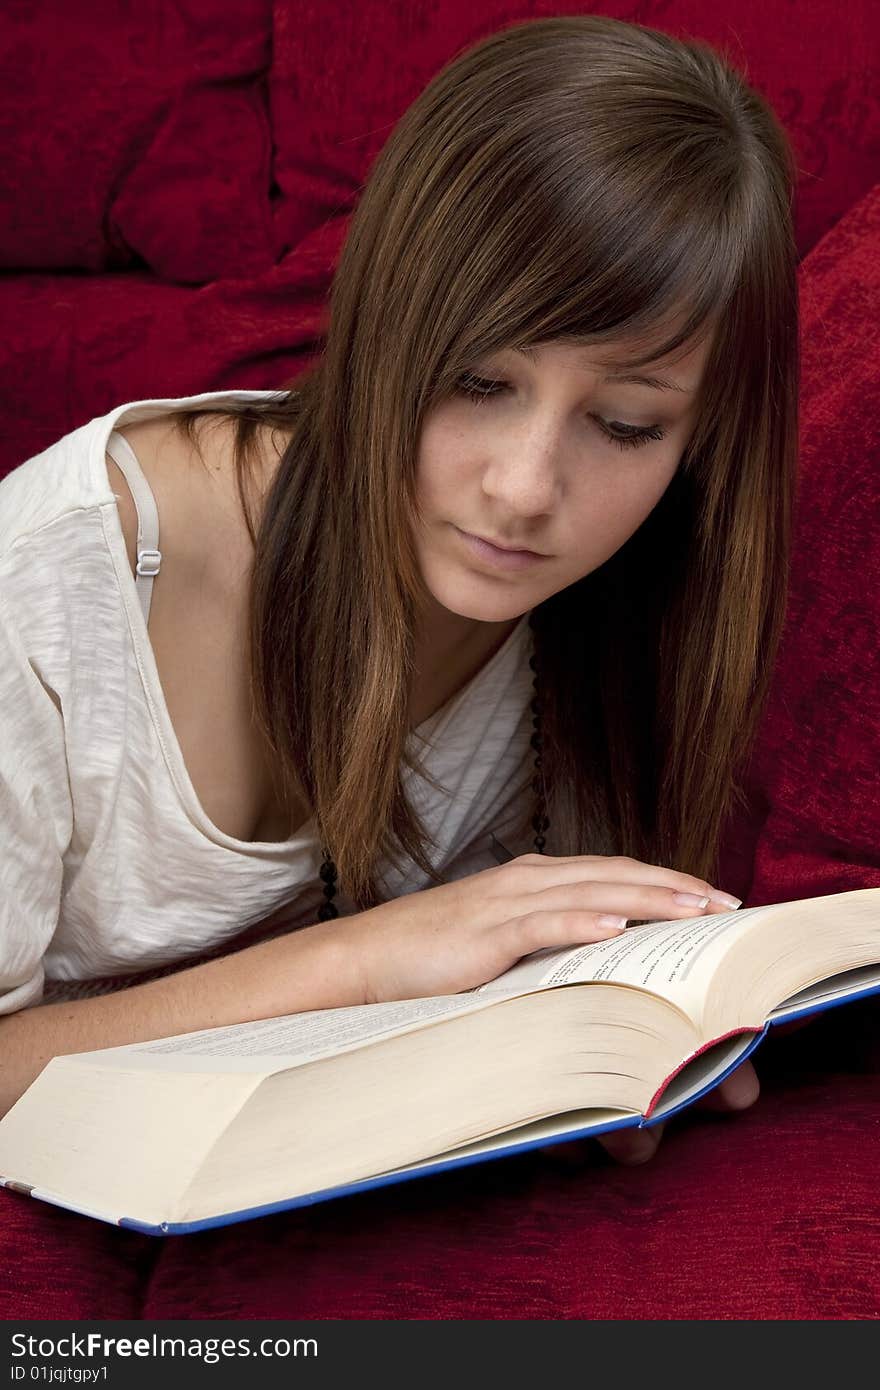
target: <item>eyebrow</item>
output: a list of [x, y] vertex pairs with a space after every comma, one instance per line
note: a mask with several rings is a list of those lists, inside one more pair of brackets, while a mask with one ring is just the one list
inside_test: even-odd
[[[643, 385], [660, 391], [671, 391], [689, 395], [693, 394], [685, 388], [665, 378], [659, 376], [617, 373], [613, 373], [605, 376], [604, 381], [616, 381], [621, 383]], [[537, 359], [537, 353], [534, 349], [514, 346], [512, 350], [536, 365]]]

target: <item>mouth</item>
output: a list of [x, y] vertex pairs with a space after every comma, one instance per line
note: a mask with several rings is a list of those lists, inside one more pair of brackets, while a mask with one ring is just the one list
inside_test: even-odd
[[541, 558], [541, 552], [534, 552], [533, 550], [501, 544], [489, 538], [478, 536], [473, 537], [495, 548], [507, 553], [531, 555], [537, 558]]
[[541, 560], [549, 557], [541, 553], [520, 549], [511, 549], [498, 546], [482, 537], [472, 534], [455, 527], [459, 534], [468, 545], [470, 550], [480, 560], [496, 568], [514, 570], [531, 566]]
[[547, 558], [543, 553], [508, 545], [475, 533], [470, 533], [462, 530], [461, 534], [499, 551], [510, 554], [528, 555], [534, 558]]

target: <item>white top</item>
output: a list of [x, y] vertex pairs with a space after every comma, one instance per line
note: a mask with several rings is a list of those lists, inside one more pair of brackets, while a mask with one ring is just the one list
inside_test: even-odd
[[[316, 921], [322, 898], [320, 847], [312, 820], [292, 839], [278, 843], [240, 841], [222, 832], [205, 815], [191, 783], [165, 702], [147, 628], [150, 588], [161, 561], [155, 503], [132, 451], [113, 447], [138, 502], [142, 577], [133, 577], [104, 455], [116, 426], [221, 401], [265, 398], [270, 392], [240, 390], [126, 403], [71, 432], [0, 481], [0, 1014], [90, 990], [69, 983], [155, 969], [219, 946], [289, 902], [291, 927]], [[513, 832], [532, 790], [530, 632], [526, 614], [496, 654], [463, 689], [409, 735], [408, 748], [444, 789], [440, 795], [421, 774], [402, 769], [408, 795], [436, 843], [433, 866], [450, 881], [494, 865], [489, 831], [516, 855], [533, 847]], [[379, 886], [389, 899], [432, 885], [408, 859], [400, 868], [383, 860], [378, 867]], [[342, 885], [334, 900], [342, 916], [357, 910]]]

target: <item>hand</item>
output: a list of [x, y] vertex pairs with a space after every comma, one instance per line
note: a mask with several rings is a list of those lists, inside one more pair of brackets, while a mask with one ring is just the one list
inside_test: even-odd
[[[695, 1103], [693, 1108], [722, 1112], [746, 1109], [757, 1100], [760, 1090], [758, 1078], [750, 1061], [745, 1060], [725, 1080]], [[598, 1136], [596, 1142], [602, 1145], [614, 1160], [626, 1166], [635, 1166], [647, 1162], [657, 1151], [666, 1123], [662, 1121], [643, 1130], [627, 1129]], [[542, 1147], [542, 1151], [562, 1160], [566, 1166], [578, 1166], [594, 1140], [587, 1138]]]
[[[545, 947], [567, 947], [601, 940], [621, 933], [599, 922], [601, 914], [614, 914], [636, 921], [685, 920], [731, 909], [732, 903], [720, 900], [711, 885], [693, 875], [622, 856], [553, 856], [529, 853], [456, 881], [403, 896], [332, 923], [360, 980], [360, 993], [365, 1003], [457, 993], [494, 979], [526, 955]], [[706, 906], [678, 904], [673, 895], [679, 891], [710, 899]]]

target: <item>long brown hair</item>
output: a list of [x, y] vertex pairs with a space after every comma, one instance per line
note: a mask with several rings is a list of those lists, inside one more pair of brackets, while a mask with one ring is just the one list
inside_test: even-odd
[[[736, 779], [757, 727], [784, 621], [796, 465], [798, 410], [797, 254], [790, 214], [796, 171], [786, 134], [766, 101], [709, 45], [607, 17], [584, 15], [515, 23], [460, 53], [437, 74], [396, 125], [361, 192], [332, 283], [326, 349], [309, 371], [264, 401], [219, 408], [235, 418], [237, 483], [254, 547], [250, 631], [253, 711], [276, 759], [280, 788], [312, 807], [345, 889], [362, 909], [382, 901], [373, 874], [377, 855], [409, 855], [435, 883], [425, 832], [402, 787], [416, 616], [424, 595], [412, 537], [418, 443], [425, 413], [449, 394], [473, 359], [508, 346], [560, 341], [644, 347], [632, 367], [673, 356], [713, 329], [696, 426], [669, 488], [637, 531], [600, 568], [536, 606], [532, 616], [541, 692], [549, 854], [626, 855], [714, 879], [722, 819], [742, 793]], [[257, 527], [241, 480], [263, 424], [279, 431], [287, 442]], [[195, 414], [179, 420], [192, 437]]]

